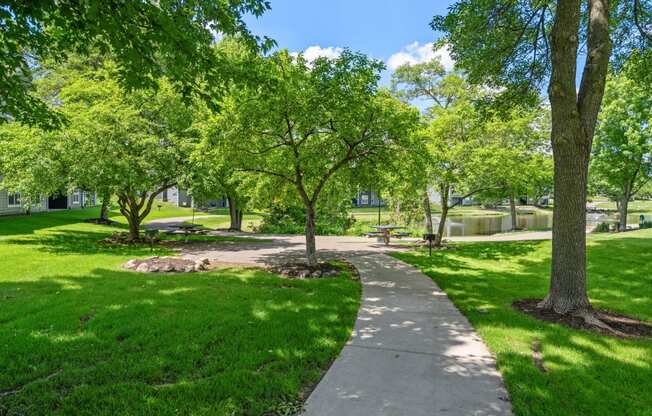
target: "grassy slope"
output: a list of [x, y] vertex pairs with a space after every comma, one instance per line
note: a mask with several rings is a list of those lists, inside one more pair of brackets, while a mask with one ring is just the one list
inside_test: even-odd
[[[515, 300], [523, 298], [542, 298], [547, 290], [550, 259], [550, 242], [515, 242], [511, 243], [480, 243], [459, 245], [459, 250], [434, 253], [430, 259], [425, 251], [395, 255], [399, 258], [418, 266], [436, 281], [472, 323], [497, 357], [499, 367], [505, 379], [517, 415], [652, 415], [652, 340], [618, 340], [538, 321], [514, 311], [510, 305]], [[595, 306], [631, 315], [652, 322], [652, 230], [613, 235], [592, 236], [589, 241], [589, 282], [590, 296]], [[543, 375], [532, 363], [531, 343], [536, 339], [541, 340], [544, 360], [550, 372]]]
[[[359, 303], [359, 284], [347, 278], [301, 281], [283, 279], [261, 271], [227, 270], [198, 274], [148, 275], [122, 270], [119, 266], [129, 258], [150, 255], [149, 249], [103, 247], [95, 242], [115, 229], [78, 221], [96, 214], [96, 210], [79, 210], [24, 217], [0, 217], [0, 368], [0, 414], [108, 414], [174, 414], [259, 415], [296, 400], [302, 387], [317, 380], [321, 371], [339, 351], [350, 334]], [[175, 209], [167, 214], [177, 216]], [[16, 394], [3, 394], [18, 389]]]

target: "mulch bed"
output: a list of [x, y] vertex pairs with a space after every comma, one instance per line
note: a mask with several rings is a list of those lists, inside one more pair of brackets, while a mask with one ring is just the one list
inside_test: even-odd
[[539, 320], [561, 324], [576, 329], [586, 330], [620, 338], [635, 338], [652, 336], [652, 325], [634, 318], [624, 315], [602, 310], [595, 310], [596, 317], [613, 329], [613, 331], [587, 324], [585, 320], [581, 317], [569, 314], [565, 315], [558, 314], [551, 310], [537, 308], [537, 305], [542, 299], [523, 299], [513, 303], [512, 307], [517, 310]]
[[356, 278], [359, 276], [357, 270], [351, 263], [343, 260], [339, 260], [336, 262], [331, 261], [327, 262], [321, 262], [314, 266], [309, 266], [305, 263], [295, 262], [297, 263], [288, 263], [270, 266], [268, 269], [269, 271], [289, 278], [298, 279], [303, 279], [335, 277], [339, 276], [343, 272], [350, 272]]
[[[100, 243], [112, 245], [118, 245], [122, 246], [138, 244], [150, 244], [152, 241], [144, 235], [141, 235], [138, 240], [131, 240], [128, 232], [113, 232], [112, 235], [101, 240], [100, 239]], [[153, 240], [154, 243], [158, 243], [162, 240], [157, 235]]]

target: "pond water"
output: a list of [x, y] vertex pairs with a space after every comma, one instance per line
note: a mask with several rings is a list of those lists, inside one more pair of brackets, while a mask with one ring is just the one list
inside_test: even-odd
[[[487, 235], [511, 231], [511, 216], [507, 214], [501, 215], [472, 216], [462, 217], [449, 216], [446, 221], [445, 236], [456, 236]], [[518, 215], [517, 220], [518, 228], [532, 230], [544, 230], [552, 228], [552, 212], [539, 212], [535, 213]], [[618, 217], [614, 214], [587, 214], [587, 224], [594, 225], [600, 222], [616, 222]], [[638, 224], [640, 214], [630, 214], [628, 217], [628, 224]], [[433, 224], [436, 228], [439, 222], [439, 217], [433, 217]], [[645, 217], [647, 221], [652, 220], [652, 215], [648, 214]]]

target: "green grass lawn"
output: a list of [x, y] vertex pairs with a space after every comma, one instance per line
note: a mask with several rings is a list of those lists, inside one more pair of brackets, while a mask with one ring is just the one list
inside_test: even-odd
[[[208, 212], [209, 217], [200, 217], [195, 219], [194, 223], [212, 229], [228, 229], [230, 225], [230, 216], [227, 208], [217, 208], [219, 209], [214, 209]], [[253, 232], [255, 228], [259, 226], [262, 220], [262, 215], [257, 213], [247, 213], [243, 216], [242, 225], [243, 231]]]
[[[642, 200], [636, 200], [632, 201], [628, 204], [628, 211], [631, 215], [631, 213], [648, 213], [652, 212], [652, 201]], [[615, 211], [617, 210], [615, 202], [609, 201], [595, 201], [594, 204], [597, 208], [602, 209], [607, 209]]]
[[[458, 249], [434, 253], [430, 259], [426, 251], [396, 253], [396, 257], [419, 267], [436, 281], [471, 322], [496, 356], [499, 367], [511, 396], [516, 415], [604, 415], [652, 415], [652, 339], [621, 340], [538, 321], [512, 309], [511, 304], [516, 300], [524, 298], [542, 298], [546, 293], [549, 281], [550, 242], [510, 242], [506, 243], [473, 243], [457, 245]], [[589, 254], [588, 265], [590, 297], [595, 307], [612, 310], [652, 322], [652, 229], [613, 235], [596, 235], [589, 238]], [[544, 374], [533, 365], [531, 345], [534, 340], [541, 340], [544, 361], [550, 372]]]
[[[151, 211], [144, 222], [160, 219], [178, 217], [192, 216], [193, 212], [192, 208], [180, 207], [167, 203], [157, 201], [153, 204]], [[113, 220], [126, 223], [126, 219], [121, 215], [117, 209], [114, 209], [110, 215]], [[194, 214], [197, 218], [208, 214], [207, 213], [195, 210]]]
[[[360, 284], [345, 275], [333, 279], [289, 280], [258, 270], [232, 269], [196, 274], [141, 274], [124, 270], [120, 266], [130, 258], [151, 256], [149, 247], [109, 247], [96, 242], [119, 228], [102, 226], [81, 222], [97, 213], [96, 208], [34, 215], [30, 217], [0, 217], [0, 254], [2, 269], [0, 276], [0, 415], [145, 415], [241, 415], [280, 415], [297, 404], [303, 389], [315, 382], [349, 337], [359, 304]], [[177, 210], [169, 209], [166, 214], [177, 217]], [[162, 249], [156, 249], [155, 254], [169, 254]]]

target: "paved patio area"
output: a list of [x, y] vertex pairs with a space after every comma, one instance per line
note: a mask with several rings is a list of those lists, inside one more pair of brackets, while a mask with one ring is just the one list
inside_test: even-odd
[[[407, 248], [398, 246], [386, 246], [371, 239], [352, 237], [317, 237], [317, 244], [320, 257], [344, 256], [358, 268], [363, 286], [362, 302], [352, 337], [306, 402], [304, 414], [308, 416], [340, 416], [511, 415], [511, 407], [494, 359], [468, 321], [431, 279], [415, 268], [386, 255], [388, 251]], [[182, 254], [187, 257], [206, 257], [228, 263], [258, 265], [300, 258], [304, 255], [303, 236], [253, 236], [269, 241], [189, 246]], [[161, 227], [174, 221], [158, 221], [150, 226]]]

